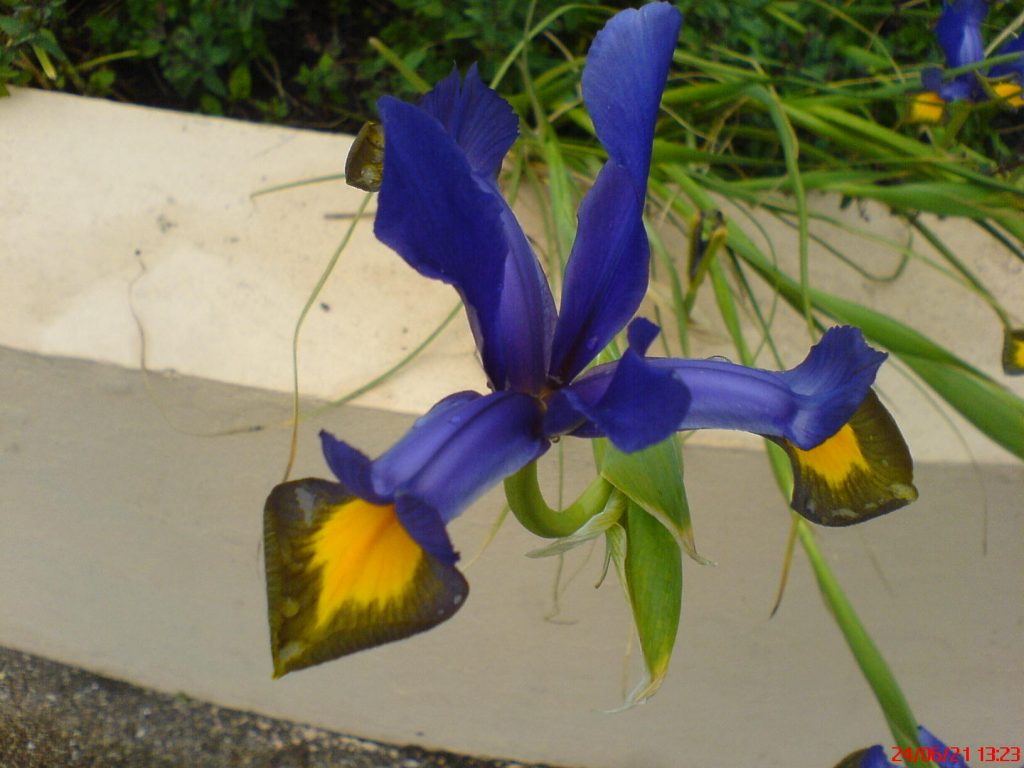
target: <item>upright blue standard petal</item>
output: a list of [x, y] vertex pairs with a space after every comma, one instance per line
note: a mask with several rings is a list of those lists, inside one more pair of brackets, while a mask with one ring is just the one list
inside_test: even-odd
[[437, 119], [465, 154], [474, 172], [495, 182], [503, 159], [518, 135], [518, 117], [507, 102], [481, 81], [476, 64], [472, 64], [460, 86], [458, 71], [453, 68], [453, 72], [420, 100], [419, 107]]
[[566, 268], [560, 313], [551, 350], [550, 379], [555, 386], [570, 382], [633, 316], [647, 289], [650, 251], [642, 220], [654, 130], [663, 89], [682, 20], [680, 13], [666, 3], [651, 3], [638, 11], [628, 10], [616, 15], [596, 37], [587, 58], [583, 79], [584, 99], [598, 136], [610, 156], [579, 209], [577, 235]]
[[434, 117], [414, 106], [386, 96], [378, 102], [385, 133], [384, 167], [374, 231], [379, 240], [397, 251], [402, 258], [423, 275], [454, 285], [461, 296], [489, 378], [503, 380], [505, 372], [499, 343], [497, 306], [500, 299], [506, 251], [501, 218], [504, 202], [496, 191], [485, 191], [476, 180], [465, 154]]
[[945, 55], [947, 68], [952, 69], [981, 61], [984, 57], [984, 45], [981, 33], [981, 25], [988, 11], [986, 0], [957, 0], [950, 4], [944, 4], [944, 8], [936, 27], [936, 35]]
[[550, 367], [550, 378], [557, 386], [569, 382], [590, 363], [634, 314], [646, 291], [649, 275], [649, 245], [643, 222], [644, 191], [635, 187], [628, 172], [622, 167], [608, 162], [580, 206], [577, 235], [566, 267], [560, 315], [555, 329]]
[[[988, 11], [986, 0], [957, 0], [952, 3], [944, 3], [943, 11], [936, 26], [936, 35], [943, 50], [948, 68], [952, 69], [982, 61], [984, 57], [984, 46], [981, 33], [981, 25]], [[941, 73], [933, 68], [922, 72], [922, 82], [927, 90], [938, 93], [943, 100], [948, 102], [964, 100], [980, 101], [985, 97], [975, 72], [969, 72], [958, 75], [949, 83], [942, 83]]]
[[629, 9], [615, 15], [597, 35], [589, 51], [582, 79], [583, 98], [598, 137], [612, 161], [628, 170], [638, 190], [646, 187], [656, 119], [664, 86], [682, 22], [682, 15], [669, 3], [651, 3], [638, 10]]
[[460, 90], [457, 73], [448, 77], [416, 107], [385, 96], [378, 102], [385, 135], [384, 167], [375, 225], [375, 235], [423, 275], [453, 285], [463, 299], [470, 325], [492, 388], [538, 392], [545, 382], [550, 341], [554, 331], [555, 311], [549, 285], [518, 223], [494, 181], [502, 158], [516, 134], [518, 121], [506, 102], [481, 83], [473, 69]]

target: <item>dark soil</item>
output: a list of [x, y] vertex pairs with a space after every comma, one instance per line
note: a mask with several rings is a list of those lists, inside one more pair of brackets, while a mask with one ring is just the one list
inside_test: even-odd
[[160, 693], [24, 653], [0, 647], [0, 768], [253, 768], [554, 768], [499, 760], [487, 760], [407, 746], [388, 745], [346, 736], [326, 730], [218, 706], [183, 696]]

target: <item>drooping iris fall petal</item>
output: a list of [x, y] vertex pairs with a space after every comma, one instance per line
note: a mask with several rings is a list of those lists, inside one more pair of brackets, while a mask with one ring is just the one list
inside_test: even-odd
[[[786, 439], [801, 447], [810, 448], [836, 432], [853, 414], [868, 392], [877, 370], [887, 356], [866, 345], [859, 330], [849, 327], [829, 329], [800, 365], [788, 371], [770, 371], [746, 367], [721, 360], [647, 358], [646, 363], [656, 370], [669, 372], [682, 384], [689, 403], [683, 417], [674, 425], [677, 430], [708, 429], [733, 429]], [[616, 364], [598, 366], [565, 389], [576, 401], [593, 405], [603, 397], [614, 377]], [[603, 435], [600, 425], [583, 422], [572, 433], [589, 437]], [[561, 400], [558, 408], [571, 408], [569, 401]], [[571, 418], [559, 416], [561, 423], [571, 423]]]
[[770, 437], [785, 448], [794, 470], [793, 509], [814, 522], [831, 526], [852, 524], [889, 512], [917, 498], [910, 455], [894, 421], [869, 388], [885, 355], [870, 348], [856, 328], [831, 328], [800, 365], [788, 371], [768, 371], [749, 368], [719, 360], [688, 360], [641, 357], [631, 348], [618, 363], [600, 366], [562, 390], [553, 400], [544, 419], [549, 433], [565, 432], [580, 437], [606, 437], [626, 452], [641, 449], [677, 430], [716, 428], [741, 430]]
[[538, 400], [515, 392], [500, 392], [485, 396], [465, 391], [444, 399], [414, 425], [396, 445], [374, 461], [325, 432], [320, 435], [326, 460], [341, 482], [307, 479], [280, 484], [268, 497], [263, 518], [268, 603], [275, 676], [429, 629], [454, 614], [467, 595], [468, 585], [454, 566], [458, 558], [446, 530], [446, 524], [486, 489], [541, 455], [549, 445], [540, 432], [541, 413]]
[[[417, 421], [395, 445], [371, 463], [367, 470], [376, 498], [391, 500], [412, 497], [439, 511], [445, 524], [459, 514], [486, 489], [544, 453], [549, 445], [541, 430], [542, 413], [539, 401], [527, 395], [507, 391], [481, 395], [471, 392], [458, 393], [443, 400]], [[332, 466], [345, 461], [352, 451], [346, 444], [325, 433], [323, 440], [324, 452]]]
[[307, 478], [278, 485], [267, 499], [264, 517], [264, 547], [271, 646], [275, 677], [370, 647], [401, 639], [431, 628], [453, 615], [463, 605], [469, 586], [457, 569], [422, 548], [399, 521], [393, 504], [378, 505], [353, 496], [342, 484]]

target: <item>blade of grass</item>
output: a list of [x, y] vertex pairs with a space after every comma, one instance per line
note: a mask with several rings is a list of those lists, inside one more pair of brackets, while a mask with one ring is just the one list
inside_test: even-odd
[[347, 246], [373, 195], [368, 192], [363, 198], [342, 239], [332, 255], [309, 296], [295, 324], [292, 341], [293, 390], [293, 409], [292, 430], [289, 453], [282, 482], [287, 482], [296, 458], [299, 417], [299, 381], [298, 342], [301, 330], [308, 313], [318, 297], [342, 253]]

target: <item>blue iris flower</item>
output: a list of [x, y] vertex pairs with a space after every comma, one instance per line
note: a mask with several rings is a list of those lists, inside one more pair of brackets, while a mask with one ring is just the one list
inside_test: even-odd
[[[984, 57], [984, 46], [981, 33], [981, 25], [988, 11], [987, 0], [957, 0], [952, 3], [945, 3], [935, 31], [945, 56], [947, 68], [953, 69], [982, 61]], [[942, 72], [936, 68], [928, 68], [922, 74], [922, 83], [927, 91], [937, 93], [944, 102], [963, 100], [978, 101], [985, 99], [985, 94], [974, 71], [957, 75], [950, 83], [942, 83]]]
[[[351, 488], [385, 499], [410, 495], [418, 500], [416, 519], [398, 512], [408, 530], [425, 545], [442, 539], [437, 528], [463, 510], [479, 493], [543, 454], [558, 435], [606, 436], [623, 451], [635, 451], [662, 440], [679, 429], [730, 428], [785, 438], [807, 450], [840, 429], [863, 400], [885, 355], [866, 347], [859, 331], [848, 327], [829, 331], [802, 366], [787, 372], [758, 371], [722, 361], [645, 358], [657, 327], [641, 318], [630, 326], [628, 349], [619, 361], [579, 374], [630, 320], [647, 290], [649, 247], [642, 220], [655, 122], [681, 18], [669, 4], [653, 4], [615, 16], [593, 42], [583, 75], [583, 96], [598, 137], [610, 156], [578, 211], [578, 232], [567, 263], [560, 313], [556, 311], [546, 276], [496, 182], [501, 161], [517, 136], [518, 120], [513, 110], [470, 69], [463, 83], [453, 73], [415, 106], [386, 96], [379, 103], [385, 137], [384, 167], [374, 233], [420, 273], [453, 285], [463, 299], [492, 394], [456, 394], [436, 406], [394, 447], [374, 462], [327, 434], [323, 436], [325, 454], [333, 471]], [[451, 559], [450, 545], [433, 553]]]
[[1024, 35], [1003, 45], [995, 52], [996, 56], [1014, 53], [1018, 54], [1018, 58], [992, 67], [989, 73], [989, 77], [1006, 81], [995, 84], [994, 89], [997, 94], [1006, 99], [1011, 106], [1018, 107], [1024, 106]]
[[[422, 275], [451, 284], [461, 296], [491, 392], [457, 392], [438, 403], [391, 448], [374, 461], [326, 432], [320, 434], [325, 458], [340, 484], [306, 480], [278, 486], [267, 505], [268, 588], [275, 670], [278, 674], [423, 630], [452, 614], [467, 594], [445, 526], [485, 490], [540, 457], [559, 436], [608, 437], [621, 451], [635, 451], [663, 440], [677, 430], [708, 428], [739, 429], [773, 437], [806, 452], [842, 428], [866, 399], [884, 354], [867, 347], [858, 329], [830, 329], [799, 367], [781, 372], [752, 369], [722, 361], [646, 357], [658, 327], [641, 318], [628, 326], [628, 347], [619, 360], [586, 370], [600, 351], [629, 323], [647, 291], [650, 253], [642, 218], [657, 113], [681, 22], [681, 14], [665, 2], [617, 13], [597, 36], [588, 55], [582, 79], [583, 98], [608, 159], [579, 208], [577, 235], [567, 263], [559, 311], [535, 254], [496, 181], [503, 158], [517, 137], [519, 120], [509, 104], [482, 83], [474, 66], [462, 81], [455, 72], [414, 105], [386, 96], [379, 101], [384, 137], [383, 173], [375, 222], [375, 235]], [[361, 567], [358, 560], [382, 549], [385, 540], [402, 552]]]
[[[947, 69], [954, 69], [983, 61], [985, 57], [981, 26], [988, 12], [987, 0], [957, 0], [952, 3], [945, 3], [935, 31], [945, 57]], [[949, 82], [943, 82], [942, 70], [933, 67], [922, 71], [922, 83], [926, 91], [935, 94], [944, 102], [965, 101], [981, 102], [990, 98], [979, 78], [980, 72], [962, 73]], [[990, 78], [1008, 78], [1005, 82], [994, 84], [994, 92], [1011, 106], [1022, 106], [1021, 89], [1024, 85], [1024, 55], [1017, 59], [994, 66], [986, 75]], [[1003, 45], [995, 54], [1024, 53], [1024, 38], [1018, 38]]]

